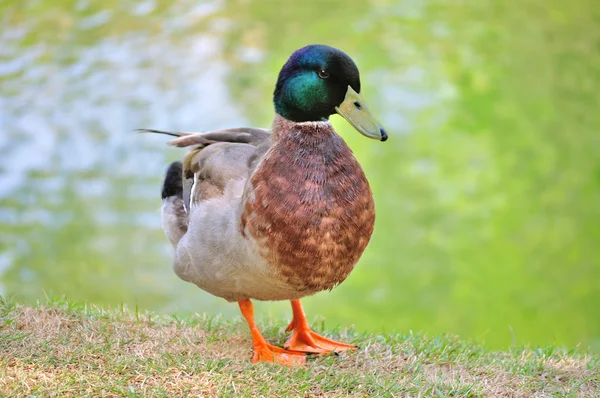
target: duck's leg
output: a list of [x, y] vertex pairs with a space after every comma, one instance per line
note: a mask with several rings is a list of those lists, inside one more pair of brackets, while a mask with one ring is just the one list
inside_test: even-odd
[[292, 336], [284, 343], [284, 348], [309, 353], [323, 353], [338, 352], [356, 348], [356, 346], [350, 344], [340, 343], [326, 338], [312, 331], [309, 326], [301, 304], [299, 300], [291, 300], [293, 312], [293, 319], [285, 331], [292, 331]]
[[253, 339], [253, 363], [260, 362], [273, 362], [288, 366], [304, 365], [307, 356], [302, 352], [291, 350], [286, 350], [269, 344], [263, 337], [254, 321], [254, 316], [253, 305], [250, 300], [244, 300], [238, 302], [242, 314], [248, 323]]

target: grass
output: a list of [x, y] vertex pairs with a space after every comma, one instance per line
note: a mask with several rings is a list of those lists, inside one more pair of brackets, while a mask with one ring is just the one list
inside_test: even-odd
[[[336, 330], [326, 335], [358, 344], [361, 350], [336, 356], [313, 357], [305, 367], [290, 369], [266, 364], [252, 365], [249, 360], [251, 353], [249, 334], [243, 321], [231, 322], [204, 315], [197, 315], [184, 318], [131, 311], [124, 308], [109, 310], [87, 305], [62, 301], [52, 301], [32, 307], [22, 306], [0, 298], [0, 396], [145, 396], [234, 396], [238, 397], [273, 396], [409, 396], [474, 397], [480, 396], [533, 397], [560, 396], [587, 397], [600, 396], [599, 357], [551, 347], [536, 349], [513, 349], [508, 352], [490, 352], [477, 345], [452, 336], [430, 337], [420, 334], [358, 334], [351, 330]], [[283, 344], [286, 321], [275, 324], [262, 324], [263, 333], [272, 343]]]

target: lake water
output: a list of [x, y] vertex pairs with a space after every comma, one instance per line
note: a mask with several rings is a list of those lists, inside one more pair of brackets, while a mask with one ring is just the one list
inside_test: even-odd
[[[269, 126], [273, 115], [271, 97], [277, 73], [292, 51], [309, 43], [326, 43], [345, 50], [360, 67], [364, 96], [391, 136], [385, 144], [363, 138], [337, 116], [332, 122], [354, 150], [372, 184], [378, 209], [374, 238], [354, 272], [341, 287], [304, 300], [309, 319], [324, 319], [325, 327], [354, 325], [358, 330], [451, 333], [481, 341], [492, 348], [555, 343], [600, 349], [600, 93], [600, 15], [595, 1], [525, 0], [518, 5], [488, 1], [306, 1], [302, 2], [177, 0], [173, 1], [12, 0], [0, 2], [0, 230], [0, 293], [25, 304], [56, 296], [108, 306], [124, 305], [165, 312], [222, 314], [226, 317], [238, 316], [237, 308], [177, 279], [170, 267], [171, 250], [160, 228], [160, 183], [166, 165], [184, 152], [165, 145], [166, 137], [135, 134], [132, 129], [144, 127], [189, 131], [242, 126]], [[256, 313], [279, 320], [289, 315], [288, 303], [260, 303]]]

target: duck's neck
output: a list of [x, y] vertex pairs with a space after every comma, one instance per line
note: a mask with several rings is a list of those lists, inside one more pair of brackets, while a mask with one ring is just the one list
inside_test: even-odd
[[282, 139], [288, 138], [292, 138], [291, 135], [298, 136], [302, 136], [310, 141], [319, 139], [332, 133], [336, 134], [329, 120], [302, 122], [296, 122], [289, 120], [282, 116], [276, 113], [272, 125], [272, 139], [276, 142]]

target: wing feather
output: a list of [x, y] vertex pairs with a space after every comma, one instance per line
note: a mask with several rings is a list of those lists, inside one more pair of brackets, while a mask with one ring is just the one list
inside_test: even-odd
[[205, 132], [174, 132], [151, 129], [140, 129], [139, 132], [163, 134], [176, 137], [168, 143], [177, 147], [189, 147], [190, 151], [183, 158], [183, 202], [186, 212], [190, 212], [192, 205], [200, 201], [223, 195], [228, 184], [233, 180], [247, 179], [258, 162], [264, 155], [271, 145], [271, 137], [268, 130], [255, 128], [234, 128]]

